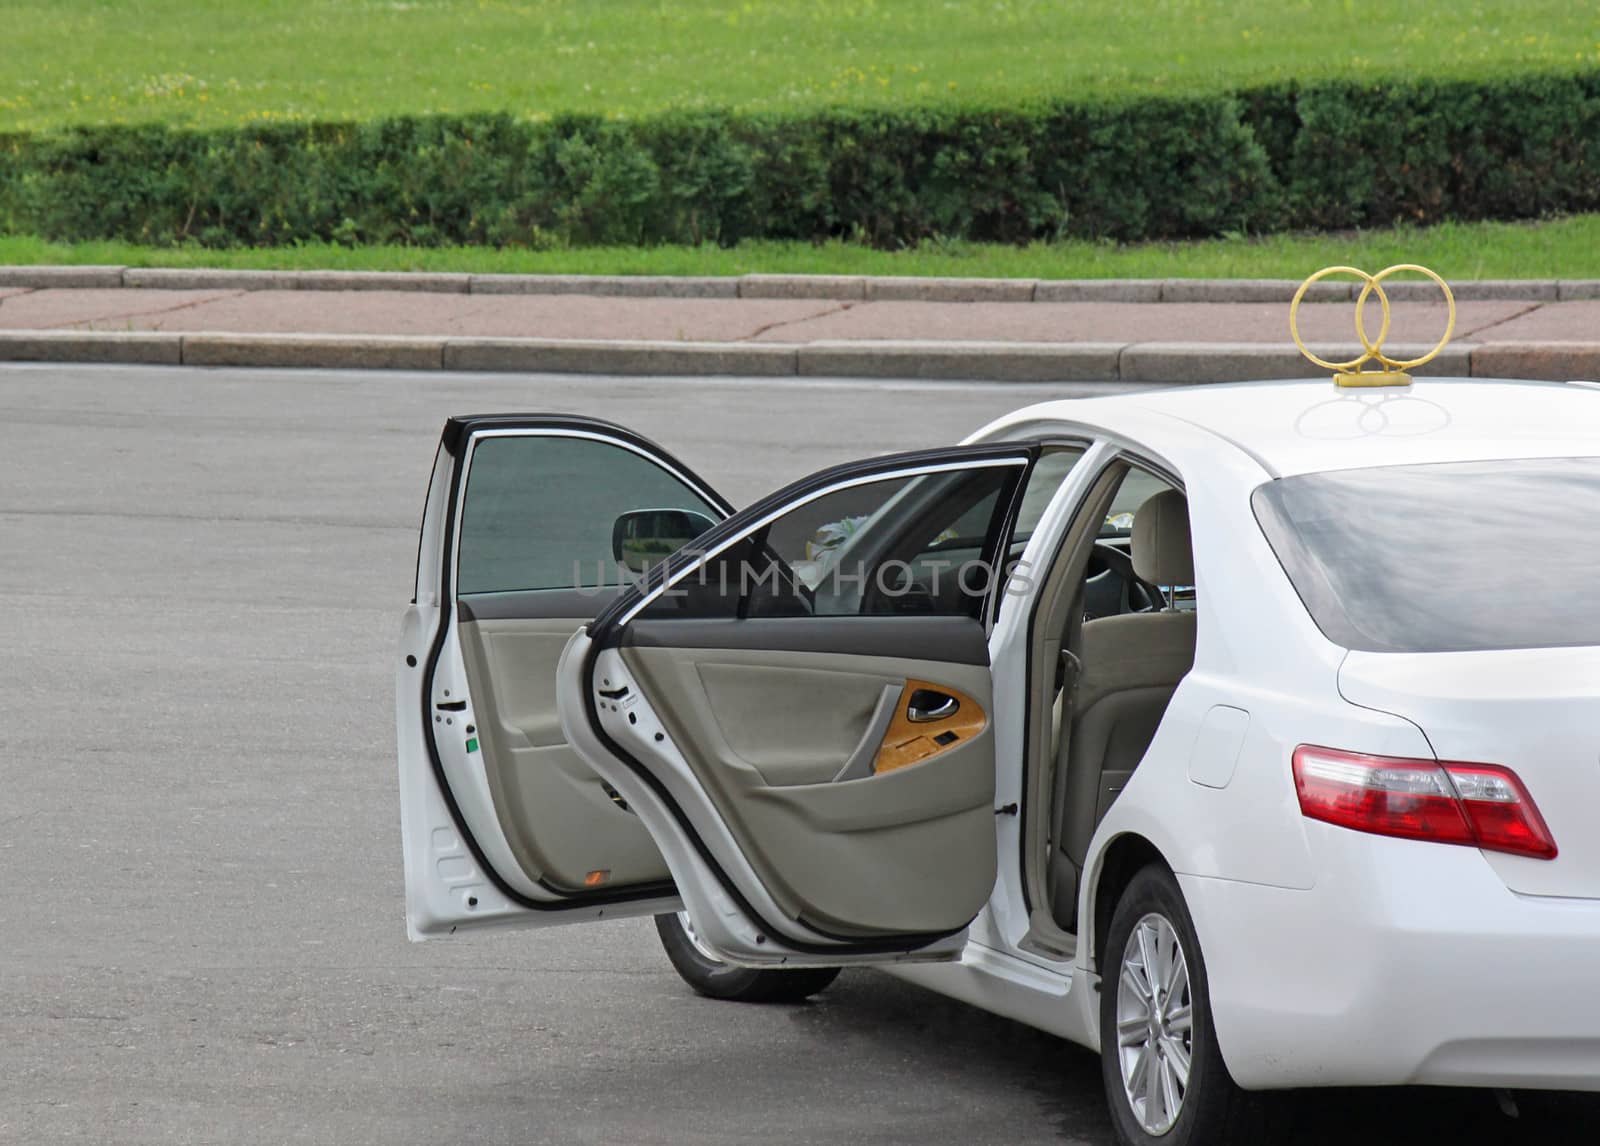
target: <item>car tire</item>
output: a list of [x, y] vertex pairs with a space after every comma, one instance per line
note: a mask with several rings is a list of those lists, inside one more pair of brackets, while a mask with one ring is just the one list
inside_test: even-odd
[[751, 969], [724, 963], [702, 945], [695, 935], [686, 913], [656, 915], [655, 922], [662, 945], [678, 974], [697, 993], [715, 999], [756, 1003], [795, 1003], [816, 994], [832, 983], [839, 973], [840, 968], [818, 968], [787, 970]]
[[[1154, 863], [1135, 874], [1116, 905], [1101, 953], [1100, 1018], [1102, 1072], [1112, 1118], [1119, 1140], [1127, 1146], [1193, 1146], [1260, 1141], [1263, 1135], [1260, 1104], [1234, 1082], [1221, 1056], [1213, 1026], [1204, 961], [1191, 918], [1175, 878], [1165, 867]], [[1159, 969], [1154, 982], [1144, 973], [1147, 960]]]

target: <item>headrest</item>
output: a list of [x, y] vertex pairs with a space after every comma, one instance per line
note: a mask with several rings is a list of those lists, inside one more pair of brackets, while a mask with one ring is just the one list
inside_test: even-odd
[[1134, 572], [1141, 580], [1160, 586], [1190, 586], [1194, 583], [1193, 560], [1187, 500], [1184, 494], [1176, 490], [1167, 490], [1149, 498], [1136, 510], [1131, 537], [1131, 556]]

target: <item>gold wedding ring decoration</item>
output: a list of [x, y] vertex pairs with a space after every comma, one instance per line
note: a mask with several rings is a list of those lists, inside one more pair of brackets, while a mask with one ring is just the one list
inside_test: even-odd
[[[1410, 376], [1404, 372], [1422, 365], [1436, 357], [1450, 341], [1456, 321], [1456, 307], [1452, 292], [1443, 279], [1430, 269], [1414, 264], [1396, 264], [1374, 274], [1349, 266], [1328, 266], [1311, 275], [1300, 285], [1291, 302], [1289, 323], [1291, 336], [1300, 352], [1314, 364], [1334, 372], [1334, 383], [1347, 387], [1378, 387], [1410, 384]], [[1406, 271], [1420, 273], [1439, 285], [1448, 308], [1448, 321], [1444, 335], [1430, 351], [1416, 359], [1398, 360], [1383, 354], [1382, 348], [1391, 328], [1391, 304], [1381, 284], [1387, 277]], [[1299, 308], [1309, 288], [1319, 280], [1335, 274], [1347, 274], [1363, 281], [1363, 287], [1356, 300], [1355, 326], [1364, 354], [1345, 362], [1331, 362], [1319, 357], [1308, 348], [1299, 333], [1297, 320]], [[1364, 329], [1364, 312], [1367, 301], [1375, 293], [1382, 311], [1380, 330], [1375, 338], [1369, 339]], [[1377, 369], [1364, 369], [1368, 363], [1377, 363]]]

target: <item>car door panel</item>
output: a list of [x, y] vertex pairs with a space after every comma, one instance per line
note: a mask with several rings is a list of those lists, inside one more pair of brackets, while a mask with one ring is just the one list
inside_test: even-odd
[[546, 589], [511, 592], [462, 594], [457, 598], [456, 605], [461, 621], [530, 618], [564, 618], [573, 621], [572, 630], [592, 619], [616, 600], [626, 586], [620, 585], [605, 585], [576, 589]]
[[647, 688], [655, 688], [671, 712], [669, 722], [696, 730], [695, 744], [730, 767], [753, 767], [765, 783], [775, 785], [831, 782], [861, 746], [888, 682], [883, 676], [818, 664], [816, 654], [791, 654], [785, 659], [740, 649], [626, 649], [623, 657]]
[[621, 638], [622, 647], [729, 648], [802, 652], [807, 651], [850, 652], [986, 666], [990, 663], [985, 628], [964, 617], [851, 616], [844, 618], [774, 618], [655, 620], [641, 618], [630, 622]]
[[[889, 564], [917, 570], [917, 553], [943, 554], [952, 538], [978, 537], [971, 550], [994, 562], [1004, 544], [1036, 447], [963, 447], [842, 467], [787, 489], [737, 515], [670, 561], [661, 579], [625, 597], [572, 640], [558, 675], [562, 725], [587, 760], [632, 803], [662, 847], [702, 939], [734, 962], [795, 964], [951, 956], [960, 950], [963, 931], [989, 899], [996, 877], [992, 696], [985, 621], [992, 603], [984, 591], [969, 600], [880, 577]], [[742, 592], [736, 609], [704, 588], [733, 580], [709, 573], [722, 554], [768, 555], [779, 537], [801, 557], [769, 580], [770, 566], [756, 570], [755, 584], [807, 586], [798, 605]], [[845, 591], [821, 584], [844, 553], [869, 554], [878, 576], [844, 576], [873, 590]], [[845, 517], [816, 501], [837, 489], [850, 493]], [[784, 534], [787, 511], [804, 507], [802, 524]], [[676, 602], [667, 599], [691, 573], [699, 578]], [[876, 503], [860, 488], [882, 484]], [[774, 607], [779, 616], [749, 614]]]
[[[910, 960], [939, 960], [957, 957], [965, 944], [965, 929], [939, 934], [849, 936], [828, 933], [787, 916], [706, 795], [703, 785], [616, 649], [598, 649], [586, 630], [578, 632], [562, 658], [561, 712], [570, 742], [618, 789], [658, 842], [701, 942], [727, 959], [746, 966], [817, 967]], [[587, 673], [587, 664], [608, 693], [625, 693], [612, 701], [595, 692], [573, 695], [566, 682]], [[827, 843], [816, 835], [813, 848]]]
[[717, 809], [786, 914], [840, 935], [947, 931], [964, 927], [984, 904], [994, 883], [992, 742], [986, 729], [917, 769], [834, 781], [865, 730], [887, 685], [898, 695], [909, 678], [933, 678], [988, 701], [988, 668], [836, 653], [762, 652], [754, 649], [633, 649], [623, 650], [624, 658]]
[[623, 512], [680, 507], [706, 519], [726, 517], [733, 508], [661, 449], [620, 426], [566, 415], [497, 415], [450, 419], [441, 438], [419, 541], [416, 594], [403, 624], [397, 683], [397, 733], [409, 935], [421, 939], [486, 926], [533, 926], [674, 909], [678, 903], [667, 866], [647, 832], [567, 742], [556, 709], [555, 674], [563, 647], [576, 631], [624, 592], [626, 575], [612, 564], [614, 523]]
[[460, 627], [461, 650], [477, 718], [476, 730], [491, 796], [502, 829], [523, 873], [535, 882], [568, 892], [597, 886], [669, 882], [668, 869], [646, 831], [564, 739], [556, 709], [555, 671], [563, 648], [583, 622], [567, 618], [508, 618], [465, 622]]

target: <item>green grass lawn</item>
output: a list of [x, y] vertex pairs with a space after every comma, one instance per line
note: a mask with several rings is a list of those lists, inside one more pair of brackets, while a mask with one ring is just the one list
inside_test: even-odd
[[890, 253], [848, 244], [751, 243], [735, 247], [598, 248], [540, 251], [457, 248], [346, 247], [323, 245], [239, 250], [163, 249], [112, 243], [54, 244], [31, 238], [0, 237], [0, 264], [88, 264], [285, 269], [347, 269], [505, 273], [727, 275], [761, 272], [981, 277], [1076, 278], [1254, 277], [1299, 279], [1321, 266], [1343, 262], [1375, 270], [1399, 262], [1421, 262], [1453, 281], [1489, 278], [1600, 278], [1600, 214], [1532, 224], [1458, 224], [1334, 235], [1284, 235], [1255, 239], [1224, 239], [1185, 243], [1118, 246], [1085, 242], [1064, 242], [1021, 247], [960, 243]]
[[1600, 15], [1589, 0], [1077, 0], [308, 0], [6, 0], [0, 10], [0, 130], [39, 130], [70, 124], [138, 122], [208, 125], [286, 118], [351, 119], [406, 113], [506, 110], [529, 117], [574, 109], [629, 116], [685, 105], [799, 110], [830, 104], [1016, 103], [1030, 97], [1226, 88], [1270, 79], [1406, 73], [1474, 77], [1521, 68], [1578, 68], [1600, 64]]

